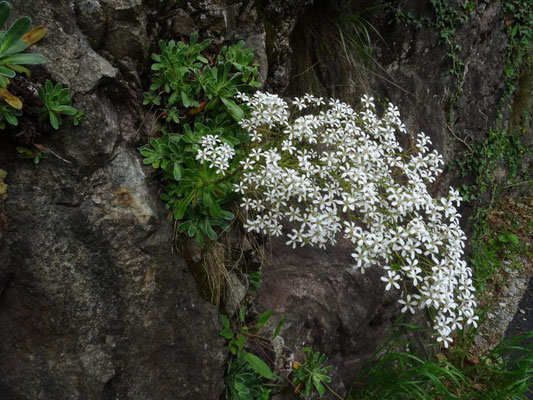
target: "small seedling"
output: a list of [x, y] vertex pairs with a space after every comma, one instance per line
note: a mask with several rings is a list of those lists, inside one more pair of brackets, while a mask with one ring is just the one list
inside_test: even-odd
[[323, 385], [332, 381], [329, 375], [332, 370], [332, 366], [323, 367], [323, 364], [326, 360], [326, 356], [318, 352], [313, 352], [311, 348], [306, 347], [302, 350], [306, 353], [303, 363], [295, 362], [293, 366], [294, 376], [294, 383], [298, 385], [298, 392], [304, 397], [309, 397], [314, 387], [321, 397], [326, 393], [326, 389]]
[[34, 163], [37, 164], [39, 163], [41, 159], [45, 159], [49, 155], [39, 150], [35, 150], [35, 151], [29, 149], [18, 145], [17, 150], [21, 158], [29, 158], [33, 159]]
[[62, 84], [58, 83], [54, 86], [50, 80], [47, 80], [44, 88], [39, 88], [38, 93], [43, 106], [38, 109], [41, 121], [48, 117], [53, 128], [57, 130], [62, 122], [61, 115], [68, 115], [74, 117], [74, 124], [76, 125], [84, 118], [84, 114], [71, 106], [72, 100], [70, 96], [70, 91], [68, 88], [64, 88]]

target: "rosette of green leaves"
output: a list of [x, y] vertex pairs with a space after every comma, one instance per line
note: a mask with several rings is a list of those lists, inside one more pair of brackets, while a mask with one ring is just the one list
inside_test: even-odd
[[233, 118], [238, 121], [244, 117], [244, 111], [237, 105], [233, 99], [243, 86], [239, 84], [243, 78], [243, 74], [239, 72], [230, 75], [233, 65], [230, 61], [218, 63], [218, 66], [208, 67], [204, 69], [202, 74], [197, 77], [207, 96], [210, 100], [206, 108], [206, 111], [214, 110], [221, 103]]
[[254, 54], [252, 48], [244, 48], [244, 41], [240, 41], [232, 46], [225, 46], [222, 48], [217, 60], [222, 63], [227, 61], [232, 63], [233, 67], [243, 75], [242, 81], [257, 89], [261, 84], [254, 79], [257, 77], [259, 64], [254, 62]]
[[[45, 57], [38, 53], [21, 53], [44, 36], [46, 31], [43, 27], [37, 27], [31, 30], [31, 18], [24, 16], [19, 18], [11, 25], [7, 31], [0, 30], [0, 97], [12, 107], [19, 110], [22, 109], [22, 103], [20, 99], [12, 94], [6, 89], [11, 79], [15, 77], [17, 72], [24, 73], [29, 76], [31, 71], [21, 65], [31, 65], [45, 63]], [[0, 3], [0, 26], [5, 26], [11, 10], [11, 5], [5, 0]]]
[[246, 360], [243, 353], [239, 357], [229, 360], [227, 372], [225, 378], [226, 395], [225, 400], [266, 400], [270, 399], [270, 394], [271, 390], [264, 387], [263, 381], [261, 377], [250, 365]]
[[318, 352], [314, 352], [308, 347], [304, 347], [303, 351], [306, 355], [303, 363], [298, 368], [294, 369], [294, 383], [298, 385], [303, 385], [303, 389], [300, 389], [301, 394], [306, 398], [310, 396], [314, 387], [322, 398], [326, 391], [326, 389], [323, 384], [331, 382], [331, 378], [328, 374], [332, 372], [332, 367], [323, 367], [323, 364], [326, 360], [326, 356]]
[[167, 43], [161, 40], [159, 44], [161, 50], [161, 54], [153, 54], [152, 58], [155, 62], [151, 68], [155, 73], [152, 79], [152, 83], [150, 87], [150, 93], [144, 96], [156, 105], [161, 95], [155, 95], [154, 92], [163, 90], [161, 94], [170, 95], [166, 100], [167, 108], [174, 105], [186, 107], [196, 106], [200, 105], [196, 99], [200, 92], [201, 88], [198, 81], [195, 79], [197, 72], [201, 71], [204, 65], [209, 61], [200, 54], [209, 46], [212, 41], [208, 40], [198, 43], [198, 33], [192, 33], [188, 44], [181, 42], [176, 43], [172, 40]]
[[[151, 66], [154, 73], [149, 93], [145, 93], [144, 104], [152, 104], [161, 110], [162, 124], [160, 128], [161, 137], [151, 139], [149, 144], [140, 149], [145, 164], [150, 164], [155, 168], [160, 169], [165, 191], [162, 197], [175, 220], [181, 221], [177, 230], [195, 238], [201, 245], [206, 239], [217, 240], [218, 232], [227, 229], [234, 216], [230, 211], [234, 200], [238, 197], [233, 190], [233, 183], [238, 180], [239, 164], [244, 152], [242, 143], [248, 140], [248, 135], [237, 123], [244, 115], [244, 111], [234, 98], [238, 92], [248, 93], [260, 84], [255, 81], [257, 66], [253, 62], [253, 52], [249, 49], [243, 49], [243, 42], [225, 47], [215, 61], [211, 62], [201, 54], [212, 43], [208, 40], [199, 43], [198, 34], [194, 32], [188, 42], [159, 42], [161, 54], [151, 55], [155, 63]], [[215, 136], [235, 149], [235, 157], [226, 174], [222, 175], [196, 159], [201, 138], [207, 134]]]
[[[245, 319], [245, 308], [241, 305], [238, 315], [241, 325], [239, 330], [235, 332], [231, 329], [231, 325], [229, 320], [225, 315], [221, 315], [221, 322], [224, 328], [218, 333], [229, 341], [228, 348], [233, 356], [229, 358], [228, 367], [225, 377], [226, 393], [226, 400], [266, 400], [270, 398], [270, 390], [265, 387], [274, 386], [273, 382], [280, 379], [270, 368], [264, 361], [254, 354], [246, 351], [245, 348], [248, 338], [258, 334], [259, 328], [263, 327], [270, 319], [273, 314], [273, 310], [268, 310], [261, 314], [252, 325], [244, 325]], [[272, 340], [277, 337], [284, 322], [283, 315], [275, 330]]]
[[58, 83], [54, 86], [50, 80], [46, 80], [44, 89], [39, 87], [38, 91], [39, 97], [43, 105], [37, 109], [41, 121], [48, 118], [53, 128], [57, 130], [62, 122], [61, 115], [68, 115], [74, 117], [73, 121], [76, 126], [83, 117], [84, 117], [82, 112], [71, 106], [72, 102], [69, 89], [64, 87], [61, 83]]
[[[31, 18], [24, 16], [17, 19], [7, 31], [0, 31], [0, 86], [5, 88], [9, 82], [9, 78], [14, 78], [17, 72], [25, 72], [28, 70], [20, 66], [23, 64], [39, 64], [45, 62], [45, 57], [37, 53], [29, 53], [21, 54], [29, 45], [27, 41], [21, 39], [30, 30], [31, 24]], [[11, 5], [3, 0], [0, 4], [0, 26], [4, 26], [9, 16], [11, 9]]]

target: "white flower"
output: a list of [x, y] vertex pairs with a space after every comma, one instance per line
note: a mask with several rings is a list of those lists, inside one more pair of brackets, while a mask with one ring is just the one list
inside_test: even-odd
[[[431, 146], [431, 139], [422, 132], [416, 137], [416, 146], [404, 150], [396, 136], [407, 132], [397, 107], [388, 104], [381, 118], [377, 113], [372, 96], [364, 96], [360, 113], [338, 100], [327, 100], [307, 95], [292, 100], [293, 109], [306, 110], [305, 115], [298, 113], [290, 119], [288, 103], [275, 95], [258, 92], [243, 100], [250, 110], [250, 115], [240, 123], [253, 140], [253, 148], [241, 163], [243, 170], [240, 183], [234, 189], [245, 196], [241, 205], [246, 211], [246, 230], [282, 236], [281, 219], [289, 220], [292, 231], [286, 235], [288, 246], [314, 246], [322, 248], [334, 245], [341, 234], [353, 244], [354, 269], [364, 272], [373, 266], [383, 265], [387, 275], [380, 279], [386, 283], [385, 290], [411, 288], [420, 294], [408, 293], [399, 301], [404, 312], [427, 307], [432, 309], [437, 340], [447, 347], [451, 341], [451, 333], [465, 324], [477, 325], [474, 309], [476, 305], [471, 271], [463, 259], [465, 236], [460, 227], [457, 209], [461, 200], [459, 193], [452, 188], [444, 198], [432, 198], [427, 187], [442, 172], [443, 158]], [[222, 173], [229, 167], [233, 149], [215, 137], [206, 138], [196, 157]]]
[[437, 337], [437, 342], [438, 342], [444, 345], [445, 348], [448, 348], [449, 346], [453, 341], [453, 339], [445, 333], [441, 333], [440, 336]]
[[401, 299], [398, 300], [399, 303], [404, 305], [404, 306], [401, 310], [402, 313], [405, 313], [408, 309], [411, 313], [415, 313], [414, 307], [418, 305], [418, 301], [414, 300], [416, 299], [420, 299], [420, 296], [416, 295], [416, 294], [412, 296], [408, 294], [405, 300]]
[[234, 157], [235, 153], [234, 149], [230, 145], [221, 142], [221, 141], [218, 137], [211, 135], [207, 135], [201, 138], [200, 143], [203, 148], [199, 148], [195, 159], [202, 161], [201, 162], [209, 164], [211, 168], [214, 168], [218, 174], [224, 175], [226, 170], [229, 168], [229, 161]]
[[385, 288], [386, 291], [390, 290], [393, 285], [396, 289], [400, 289], [400, 285], [396, 281], [400, 279], [400, 276], [393, 271], [388, 271], [388, 277], [381, 277], [382, 282], [383, 281], [388, 283], [387, 284]]

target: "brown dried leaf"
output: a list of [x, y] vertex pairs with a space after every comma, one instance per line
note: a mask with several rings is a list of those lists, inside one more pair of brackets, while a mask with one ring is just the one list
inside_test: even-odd
[[22, 109], [22, 101], [16, 96], [10, 93], [7, 89], [1, 88], [0, 89], [0, 97], [3, 99], [10, 105], [14, 108], [20, 110]]
[[32, 29], [22, 36], [21, 40], [25, 41], [28, 45], [29, 46], [33, 45], [34, 44], [43, 38], [46, 34], [46, 28], [43, 26], [37, 26]]

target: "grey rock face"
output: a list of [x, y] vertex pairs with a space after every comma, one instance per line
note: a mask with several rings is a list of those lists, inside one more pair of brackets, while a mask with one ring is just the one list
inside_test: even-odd
[[[400, 296], [398, 291], [385, 292], [383, 282], [379, 281], [382, 273], [378, 267], [369, 269], [364, 275], [351, 269], [353, 248], [350, 243], [342, 242], [334, 248], [323, 250], [306, 247], [294, 249], [285, 245], [284, 240], [273, 240], [271, 252], [272, 256], [264, 268], [263, 285], [259, 291], [256, 303], [259, 312], [271, 309], [285, 316], [285, 323], [280, 335], [286, 347], [292, 350], [295, 360], [303, 361], [302, 347], [309, 347], [328, 356], [328, 365], [334, 365], [335, 380], [332, 384], [340, 393], [346, 393], [348, 387], [362, 361], [371, 354], [386, 334], [397, 314], [396, 299]], [[286, 399], [293, 398], [288, 394]]]
[[200, 300], [185, 264], [170, 253], [170, 238], [165, 225], [166, 214], [158, 209], [136, 154], [121, 148], [112, 161], [88, 175], [51, 161], [36, 168], [21, 162], [12, 163], [8, 169], [9, 190], [4, 212], [9, 220], [6, 248], [9, 282], [0, 303], [0, 320], [3, 328], [0, 336], [1, 372], [4, 398], [22, 399], [29, 398], [92, 398], [165, 399], [169, 396], [186, 399], [221, 391], [220, 379], [224, 354], [221, 340], [217, 338], [217, 312]]
[[[225, 351], [223, 339], [218, 336], [218, 311], [200, 299], [184, 261], [172, 252], [172, 238], [156, 187], [152, 187], [136, 149], [135, 134], [142, 117], [130, 103], [138, 103], [135, 90], [127, 92], [120, 86], [115, 68], [91, 48], [89, 42], [74, 23], [74, 9], [42, 0], [12, 1], [15, 14], [30, 13], [35, 24], [45, 25], [49, 32], [37, 49], [48, 57], [44, 69], [53, 79], [69, 85], [75, 95], [75, 106], [86, 113], [88, 119], [76, 128], [66, 122], [60, 131], [44, 138], [45, 144], [69, 162], [52, 157], [37, 166], [17, 158], [14, 144], [5, 135], [0, 140], [0, 167], [7, 172], [8, 193], [0, 198], [0, 295], [0, 399], [174, 399], [216, 398], [223, 388], [222, 379]], [[119, 14], [137, 11], [139, 3], [94, 1], [81, 4], [97, 15], [101, 8], [113, 8]], [[126, 45], [145, 42], [146, 38], [141, 26]], [[112, 57], [124, 56], [121, 49], [109, 47]]]

